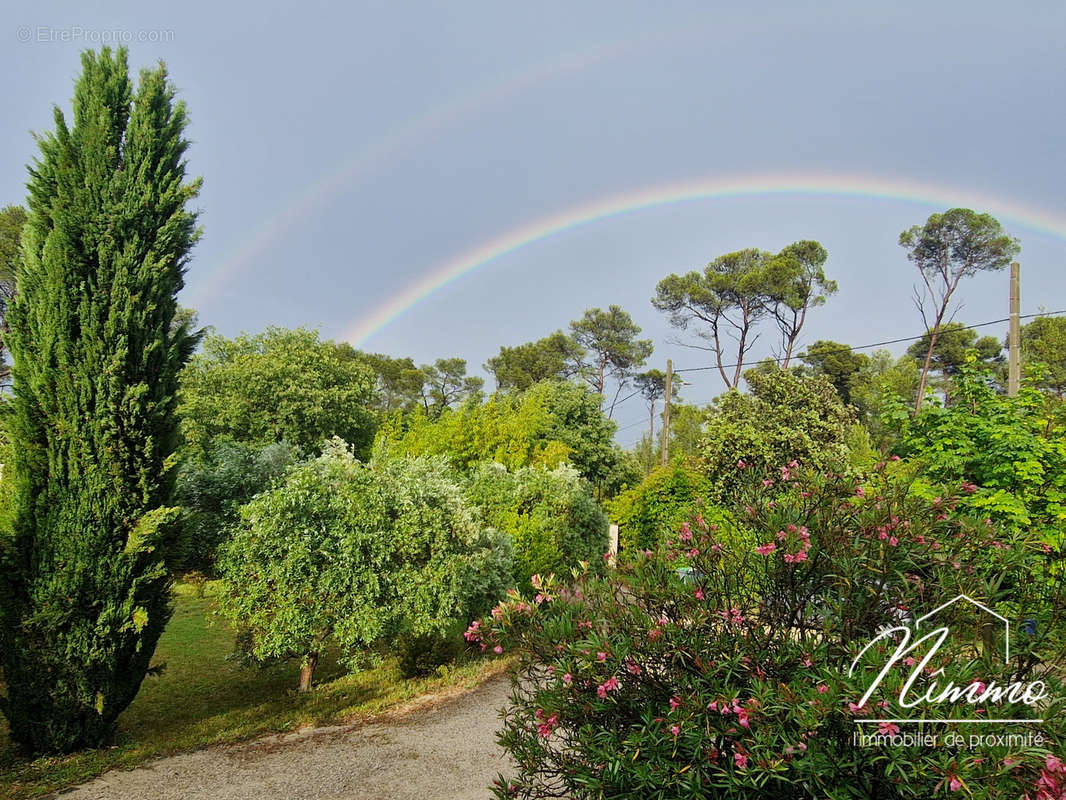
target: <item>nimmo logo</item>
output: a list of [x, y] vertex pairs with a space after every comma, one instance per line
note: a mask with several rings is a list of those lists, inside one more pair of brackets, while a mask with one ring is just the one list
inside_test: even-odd
[[[894, 666], [900, 665], [911, 670], [896, 698], [902, 714], [898, 717], [874, 719], [856, 718], [856, 722], [881, 724], [926, 723], [1043, 723], [1035, 712], [1033, 717], [998, 717], [992, 710], [1005, 704], [1036, 709], [1047, 696], [1047, 689], [1043, 680], [998, 682], [990, 677], [979, 679], [972, 678], [959, 685], [947, 679], [944, 667], [930, 668], [941, 647], [953, 633], [948, 625], [936, 626], [936, 617], [950, 607], [967, 603], [981, 633], [982, 649], [987, 653], [998, 652], [997, 631], [1002, 643], [1002, 658], [1005, 672], [1010, 662], [1010, 623], [1007, 618], [965, 594], [961, 594], [914, 621], [913, 625], [898, 625], [884, 629], [866, 645], [852, 663], [848, 673], [851, 678], [860, 662], [874, 644], [895, 642], [896, 646], [854, 709], [868, 708], [867, 704]], [[956, 711], [946, 716], [935, 714], [936, 708], [948, 704], [954, 708], [969, 706], [971, 712]], [[923, 692], [915, 686], [923, 676], [928, 679]], [[954, 608], [956, 618], [960, 609]], [[915, 716], [901, 716], [909, 712]]]

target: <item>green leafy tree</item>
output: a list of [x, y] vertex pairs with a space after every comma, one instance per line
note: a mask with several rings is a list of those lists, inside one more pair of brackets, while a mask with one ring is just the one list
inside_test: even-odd
[[900, 234], [899, 244], [907, 250], [909, 260], [915, 264], [922, 279], [923, 288], [914, 292], [915, 303], [929, 332], [928, 345], [922, 365], [915, 408], [916, 413], [923, 403], [928, 375], [939, 335], [953, 297], [962, 279], [984, 271], [1002, 270], [1020, 250], [1017, 240], [1007, 235], [997, 220], [989, 215], [962, 208], [954, 208], [942, 213], [931, 214], [923, 226], [914, 226]]
[[116, 719], [137, 694], [168, 618], [171, 577], [168, 562], [175, 554], [175, 508], [169, 507], [178, 422], [175, 412], [179, 373], [195, 345], [195, 337], [174, 319], [188, 255], [197, 237], [194, 215], [185, 206], [198, 193], [199, 181], [185, 182], [185, 106], [176, 100], [164, 66], [142, 72], [136, 88], [129, 77], [125, 49], [82, 55], [82, 73], [75, 85], [72, 126], [56, 108], [55, 131], [39, 137], [40, 157], [30, 169], [28, 223], [24, 230], [16, 296], [10, 310], [8, 342], [15, 365], [13, 407], [8, 426], [14, 454], [14, 533], [5, 546], [0, 654], [7, 691], [1, 702], [14, 740], [35, 754], [101, 746], [113, 732]]
[[886, 417], [899, 412], [901, 397], [907, 405], [916, 393], [919, 380], [920, 363], [906, 354], [896, 359], [888, 350], [880, 349], [870, 354], [857, 373], [853, 374], [849, 381], [850, 400], [860, 421], [869, 430], [873, 444], [879, 448], [887, 447], [896, 441], [898, 434], [898, 421], [888, 421]]
[[542, 339], [512, 347], [501, 347], [499, 354], [486, 362], [485, 369], [494, 375], [498, 389], [524, 391], [535, 383], [547, 380], [568, 379], [576, 375], [585, 353], [575, 340], [560, 330]]
[[[668, 314], [671, 325], [683, 331], [700, 324], [707, 326], [695, 333], [708, 344], [704, 347], [714, 353], [719, 373], [728, 387], [738, 387], [742, 375], [745, 357], [756, 341], [755, 327], [770, 311], [770, 299], [767, 266], [774, 258], [773, 254], [756, 249], [747, 249], [719, 256], [702, 271], [693, 271], [683, 275], [671, 274], [659, 282], [652, 303], [655, 308]], [[726, 337], [731, 337], [736, 341], [735, 358], [732, 375], [727, 374]]]
[[[963, 323], [954, 321], [943, 324], [932, 348], [932, 355], [929, 361], [930, 366], [941, 372], [941, 384], [947, 402], [950, 394], [950, 380], [967, 360], [969, 351], [974, 351], [979, 362], [986, 365], [1002, 362], [1002, 344], [995, 336], [978, 337], [974, 330], [966, 327]], [[907, 350], [907, 355], [919, 361], [929, 354], [933, 331], [928, 331], [922, 337], [914, 342]]]
[[767, 289], [770, 311], [780, 332], [783, 357], [781, 364], [782, 368], [789, 368], [795, 345], [800, 335], [810, 309], [824, 305], [826, 298], [839, 291], [836, 282], [826, 278], [823, 267], [829, 255], [824, 247], [816, 241], [802, 240], [787, 246], [768, 262], [766, 269]]
[[460, 358], [438, 359], [433, 365], [423, 365], [420, 369], [423, 381], [420, 391], [424, 408], [428, 414], [439, 416], [445, 408], [450, 408], [458, 403], [468, 401], [479, 402], [482, 396], [484, 381], [479, 377], [466, 375], [467, 365], [465, 360]]
[[298, 658], [302, 663], [300, 691], [310, 690], [318, 658], [326, 645], [337, 644], [345, 660], [355, 666], [376, 659], [376, 645], [403, 635], [439, 634], [471, 613], [480, 613], [500, 597], [509, 582], [511, 563], [506, 542], [480, 531], [471, 508], [445, 462], [439, 459], [393, 460], [370, 469], [357, 461], [344, 443], [334, 439], [318, 458], [298, 465], [287, 473], [284, 481], [241, 507], [241, 521], [232, 539], [222, 547], [219, 564], [223, 589], [219, 599], [221, 612], [236, 625], [252, 658]]
[[913, 419], [898, 410], [893, 416], [902, 432], [895, 453], [919, 462], [925, 476], [936, 486], [931, 493], [963, 487], [963, 506], [976, 515], [993, 519], [997, 525], [1036, 531], [1049, 542], [1061, 543], [1066, 525], [1066, 423], [1061, 416], [1049, 416], [1043, 395], [1028, 379], [1016, 397], [1009, 397], [994, 390], [990, 372], [980, 366], [974, 356], [957, 371], [955, 401], [951, 406], [927, 405]]
[[284, 441], [306, 452], [317, 452], [328, 437], [339, 436], [354, 445], [359, 453], [366, 453], [377, 427], [373, 407], [374, 374], [362, 360], [346, 358], [334, 343], [321, 340], [315, 331], [272, 327], [254, 336], [243, 334], [232, 340], [214, 334], [205, 338], [201, 352], [194, 357], [182, 375], [182, 430], [192, 454], [203, 454], [220, 438], [257, 446]]
[[422, 401], [422, 391], [426, 376], [415, 365], [410, 357], [396, 358], [381, 354], [359, 354], [371, 368], [377, 377], [376, 394], [379, 409], [387, 414], [397, 410], [409, 410]]
[[1066, 317], [1050, 317], [1046, 316], [1037, 318], [1021, 327], [1021, 352], [1023, 364], [1040, 363], [1045, 369], [1035, 380], [1037, 385], [1052, 392], [1061, 399], [1066, 393]]
[[616, 380], [616, 390], [608, 411], [608, 418], [612, 417], [620, 393], [636, 370], [642, 367], [653, 351], [651, 339], [638, 339], [641, 329], [623, 309], [616, 305], [611, 305], [606, 312], [598, 308], [586, 310], [584, 316], [570, 325], [573, 338], [586, 354], [581, 364], [581, 371], [591, 388], [598, 394], [605, 397], [607, 377]]
[[825, 375], [833, 385], [842, 400], [848, 404], [852, 404], [852, 384], [869, 360], [868, 356], [856, 352], [846, 345], [829, 340], [818, 340], [809, 346], [799, 357], [808, 368], [811, 373]]
[[294, 460], [293, 449], [285, 442], [258, 447], [220, 439], [204, 455], [191, 457], [183, 463], [179, 471], [175, 496], [182, 509], [183, 550], [182, 569], [213, 573], [217, 550], [239, 518], [238, 508], [258, 493], [268, 488], [273, 480], [281, 476]]
[[854, 421], [854, 413], [840, 398], [831, 383], [824, 376], [802, 377], [787, 369], [772, 371], [749, 370], [745, 375], [751, 393], [745, 395], [733, 389], [717, 399], [708, 414], [700, 451], [708, 475], [720, 490], [730, 491], [748, 469], [773, 470], [786, 467], [794, 461], [815, 469], [839, 468], [847, 459], [846, 437], [848, 429]]
[[609, 495], [633, 478], [613, 440], [617, 425], [602, 413], [598, 397], [582, 386], [566, 381], [537, 383], [524, 393], [498, 393], [481, 405], [468, 404], [456, 409], [449, 409], [435, 419], [421, 411], [383, 425], [375, 444], [375, 453], [382, 455], [443, 455], [460, 470], [468, 473], [482, 461], [495, 461], [512, 470], [535, 465], [551, 468], [569, 462], [590, 482]]

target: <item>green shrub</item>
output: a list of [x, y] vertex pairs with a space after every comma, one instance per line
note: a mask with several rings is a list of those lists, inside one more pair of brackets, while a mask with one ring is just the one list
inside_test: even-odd
[[705, 500], [712, 495], [712, 484], [700, 471], [690, 466], [679, 464], [655, 469], [638, 485], [621, 493], [606, 504], [613, 523], [619, 524], [620, 550], [656, 549], [671, 535], [677, 531], [682, 522], [692, 519], [699, 511], [714, 522], [720, 512], [705, 506]]
[[[1066, 589], [1059, 569], [1066, 552], [1041, 547], [1037, 537], [957, 517], [955, 496], [925, 500], [910, 492], [910, 476], [895, 468], [870, 475], [865, 483], [835, 475], [744, 471], [737, 479], [730, 505], [761, 544], [735, 549], [719, 529], [693, 522], [658, 551], [622, 558], [618, 569], [604, 577], [582, 577], [574, 587], [550, 578], [535, 580], [530, 600], [515, 594], [467, 630], [466, 638], [481, 647], [514, 652], [519, 660], [500, 741], [513, 757], [513, 777], [501, 777], [494, 791], [498, 798], [751, 798], [924, 800], [962, 790], [983, 799], [1058, 798], [1066, 774], [1056, 756], [1066, 747], [1063, 674]], [[938, 650], [920, 650], [878, 678], [904, 631], [916, 631], [916, 616], [957, 598], [961, 592], [1001, 611], [1015, 623], [1034, 619], [1036, 632], [1012, 638], [1010, 663], [1003, 661], [1002, 638], [988, 648], [974, 605], [960, 601], [940, 610], [935, 621], [950, 633]], [[1004, 743], [990, 738], [975, 746], [943, 746], [943, 733], [973, 734], [979, 726], [863, 724], [862, 719], [985, 718], [1033, 718], [1023, 729], [1043, 739]], [[913, 674], [916, 683], [906, 700], [944, 690], [947, 681], [987, 699], [990, 683], [1045, 681], [1047, 694], [1038, 704], [987, 700], [979, 710], [962, 699], [903, 707], [900, 692]], [[853, 738], [860, 733], [891, 735], [900, 731], [941, 734], [941, 739], [862, 745]], [[677, 565], [684, 559], [694, 566], [686, 581], [678, 577]]]
[[517, 585], [526, 586], [532, 574], [565, 573], [582, 561], [599, 562], [608, 548], [608, 522], [603, 510], [587, 491], [586, 484], [573, 467], [563, 465], [550, 470], [530, 466], [511, 473], [498, 464], [482, 464], [472, 473], [466, 493], [479, 512], [484, 524], [509, 535], [514, 551], [513, 581]]
[[738, 464], [761, 470], [773, 470], [794, 461], [815, 469], [837, 468], [847, 460], [846, 438], [849, 427], [854, 421], [854, 412], [843, 403], [832, 384], [824, 375], [804, 377], [787, 370], [772, 367], [768, 370], [753, 369], [744, 373], [751, 392], [745, 395], [733, 389], [718, 398], [708, 413], [699, 449], [703, 466], [716, 489], [726, 495], [733, 489], [739, 475]]
[[212, 573], [218, 547], [227, 538], [230, 528], [239, 520], [238, 507], [265, 489], [294, 462], [294, 451], [285, 442], [258, 447], [227, 441], [215, 443], [203, 456], [193, 456], [182, 465], [177, 479], [176, 500], [182, 507], [183, 569]]
[[975, 514], [989, 517], [1003, 525], [1038, 528], [1049, 542], [1061, 542], [1066, 524], [1066, 422], [1061, 405], [1034, 387], [1035, 380], [1027, 380], [1015, 398], [996, 392], [990, 373], [979, 370], [972, 359], [955, 375], [952, 405], [946, 407], [935, 403], [926, 404], [914, 418], [901, 403], [885, 417], [901, 432], [896, 454], [919, 462], [926, 477], [938, 486], [964, 487], [963, 506]]
[[497, 393], [483, 404], [467, 403], [457, 409], [446, 409], [437, 417], [420, 411], [393, 418], [378, 433], [375, 443], [375, 457], [442, 455], [461, 471], [470, 472], [484, 461], [497, 462], [514, 471], [529, 466], [553, 468], [564, 463], [573, 464], [582, 476], [606, 496], [611, 496], [622, 486], [639, 478], [639, 470], [612, 440], [617, 427], [600, 409], [600, 397], [586, 388], [567, 381], [542, 381], [523, 392]]
[[443, 633], [418, 634], [404, 633], [397, 639], [396, 649], [401, 675], [406, 678], [425, 677], [435, 672], [443, 665], [454, 662], [465, 650], [462, 634], [463, 624], [459, 623]]

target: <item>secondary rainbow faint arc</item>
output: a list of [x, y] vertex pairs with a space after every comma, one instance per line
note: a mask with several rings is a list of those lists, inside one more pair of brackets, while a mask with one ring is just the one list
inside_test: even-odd
[[1066, 239], [1066, 218], [1032, 206], [955, 187], [872, 175], [769, 174], [728, 177], [647, 187], [583, 204], [515, 228], [453, 258], [404, 288], [372, 313], [359, 320], [342, 337], [360, 348], [372, 336], [433, 293], [464, 275], [521, 248], [577, 227], [619, 215], [682, 202], [762, 195], [846, 196], [903, 201], [932, 206], [963, 206], [994, 214], [1003, 221], [1013, 221], [1025, 227]]

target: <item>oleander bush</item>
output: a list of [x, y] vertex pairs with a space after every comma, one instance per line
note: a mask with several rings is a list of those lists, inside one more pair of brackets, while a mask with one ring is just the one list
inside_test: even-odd
[[[1060, 798], [1064, 775], [1059, 758], [1065, 747], [1062, 627], [1065, 595], [1058, 565], [1065, 555], [1022, 530], [996, 527], [960, 514], [956, 495], [928, 499], [912, 491], [914, 473], [902, 462], [881, 463], [865, 480], [786, 467], [769, 474], [745, 469], [736, 481], [731, 507], [759, 544], [735, 546], [743, 537], [701, 517], [683, 525], [665, 546], [624, 557], [613, 575], [533, 576], [531, 594], [513, 593], [488, 616], [472, 623], [465, 637], [479, 648], [516, 653], [518, 661], [500, 741], [513, 758], [514, 775], [500, 776], [494, 790], [498, 798], [926, 798], [954, 795], [985, 798]], [[1010, 663], [1004, 663], [999, 639], [966, 600], [941, 608], [929, 630], [947, 629], [939, 646], [930, 638], [911, 651], [897, 652], [919, 618], [964, 593], [1014, 621]], [[980, 731], [1041, 736], [1026, 742], [990, 742], [968, 749], [905, 739], [916, 732], [971, 734]], [[874, 722], [908, 717], [953, 718], [1042, 718], [1040, 722], [1005, 727]], [[1034, 703], [995, 701], [995, 685], [1032, 682]], [[906, 702], [955, 686], [961, 696], [905, 708], [899, 694], [913, 674]], [[855, 739], [859, 734], [890, 737], [879, 745]]]

